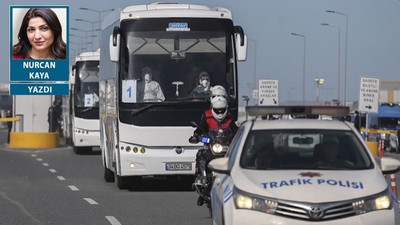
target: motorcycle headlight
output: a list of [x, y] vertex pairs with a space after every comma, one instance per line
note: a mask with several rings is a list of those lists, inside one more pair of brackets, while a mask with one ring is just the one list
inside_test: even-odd
[[216, 143], [212, 145], [211, 148], [211, 149], [214, 154], [218, 154], [226, 152], [228, 148], [228, 146], [222, 145], [218, 143]]

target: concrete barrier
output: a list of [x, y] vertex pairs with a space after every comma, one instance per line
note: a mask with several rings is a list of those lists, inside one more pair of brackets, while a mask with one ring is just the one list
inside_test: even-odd
[[378, 142], [374, 142], [368, 141], [366, 143], [373, 155], [377, 157], [379, 156], [378, 151]]
[[60, 134], [57, 132], [40, 133], [36, 132], [11, 132], [10, 135], [10, 148], [54, 148], [59, 147], [60, 138]]

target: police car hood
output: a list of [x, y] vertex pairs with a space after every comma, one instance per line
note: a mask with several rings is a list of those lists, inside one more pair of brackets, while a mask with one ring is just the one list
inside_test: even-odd
[[286, 200], [313, 202], [314, 203], [347, 200], [362, 197], [378, 193], [386, 189], [387, 184], [379, 170], [375, 169], [359, 170], [355, 171], [345, 170], [286, 170], [282, 171], [272, 170], [235, 170], [231, 175], [235, 185], [239, 189], [252, 194]]

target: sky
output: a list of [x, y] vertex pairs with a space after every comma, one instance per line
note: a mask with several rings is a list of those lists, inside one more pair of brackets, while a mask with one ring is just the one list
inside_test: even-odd
[[[279, 103], [291, 101], [302, 101], [303, 91], [303, 65], [305, 65], [304, 80], [305, 85], [304, 89], [305, 101], [315, 101], [317, 97], [317, 85], [314, 78], [325, 78], [325, 83], [319, 86], [319, 101], [329, 101], [336, 99], [350, 101], [358, 101], [360, 77], [378, 78], [382, 81], [400, 81], [400, 0], [185, 0], [174, 0], [173, 2], [199, 4], [211, 7], [224, 7], [231, 10], [235, 24], [242, 26], [248, 38], [248, 48], [247, 61], [238, 63], [239, 75], [239, 96], [245, 95], [252, 96], [252, 90], [258, 87], [258, 79], [265, 79], [279, 80]], [[0, 5], [0, 20], [8, 31], [10, 25], [9, 6], [30, 5], [69, 5], [69, 26], [82, 30], [91, 30], [93, 25], [97, 29], [97, 23], [91, 23], [74, 20], [98, 21], [99, 13], [78, 9], [84, 7], [99, 11], [108, 10], [114, 8], [123, 8], [130, 5], [150, 3], [155, 1], [129, 0], [12, 0], [1, 0]], [[3, 51], [0, 55], [0, 68], [4, 68], [3, 73], [0, 77], [0, 83], [8, 83], [9, 77], [9, 48], [10, 44], [9, 35], [0, 35], [0, 44]], [[71, 44], [80, 42], [80, 38], [70, 36], [70, 53], [75, 55], [76, 44]], [[76, 36], [83, 36], [83, 32], [69, 31]], [[348, 15], [329, 13], [325, 10], [331, 10]], [[97, 38], [93, 38], [94, 49], [98, 46]], [[301, 34], [305, 37], [292, 35], [291, 33]], [[331, 26], [322, 26], [321, 23], [327, 23]], [[254, 104], [255, 100], [250, 100], [248, 104]], [[103, 18], [107, 13], [100, 13]], [[89, 51], [92, 46], [88, 45]], [[338, 86], [338, 77], [340, 81]]]

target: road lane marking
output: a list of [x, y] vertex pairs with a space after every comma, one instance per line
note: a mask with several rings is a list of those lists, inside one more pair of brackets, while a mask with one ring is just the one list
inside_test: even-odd
[[54, 169], [50, 169], [48, 170], [52, 173], [56, 173], [58, 172]]
[[98, 203], [94, 200], [90, 198], [82, 198], [90, 204], [93, 205], [97, 205]]
[[113, 225], [121, 225], [121, 223], [113, 216], [105, 216], [108, 221]]
[[35, 154], [31, 154], [32, 157], [37, 157], [37, 155]]
[[42, 163], [43, 166], [48, 167], [50, 165], [47, 163]]
[[72, 185], [67, 186], [73, 191], [79, 191], [79, 190], [76, 186]]
[[36, 160], [41, 162], [42, 161], [44, 160], [41, 158], [36, 158]]
[[61, 181], [65, 181], [66, 179], [62, 176], [57, 176], [57, 178]]

